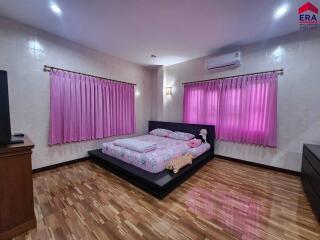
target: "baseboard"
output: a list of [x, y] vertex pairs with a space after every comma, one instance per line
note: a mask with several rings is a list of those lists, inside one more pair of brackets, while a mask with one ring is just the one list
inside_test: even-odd
[[6, 230], [0, 233], [0, 240], [6, 240], [11, 239], [16, 236], [28, 231], [34, 228], [36, 228], [37, 224], [36, 219], [35, 217], [23, 223], [12, 228], [8, 230]]
[[[301, 173], [296, 171], [280, 168], [272, 166], [264, 165], [259, 163], [251, 162], [230, 157], [215, 154], [215, 157], [220, 158], [226, 160], [235, 162], [249, 165], [267, 169], [276, 171], [289, 174], [292, 175], [299, 176], [302, 174]], [[89, 157], [85, 157], [81, 158], [56, 164], [32, 170], [32, 174], [37, 173], [54, 169], [60, 167], [72, 164], [79, 162], [85, 161], [91, 159]]]
[[292, 175], [299, 176], [301, 175], [301, 173], [296, 171], [280, 168], [272, 166], [270, 166], [258, 163], [246, 161], [247, 160], [242, 160], [230, 157], [228, 157], [220, 155], [215, 155], [215, 157], [220, 158], [226, 160], [235, 162], [249, 165], [258, 167], [263, 168], [280, 172]]
[[34, 169], [32, 171], [33, 175], [35, 173], [37, 173], [50, 170], [64, 166], [80, 162], [84, 161], [89, 160], [89, 157], [84, 157], [82, 158], [76, 159], [69, 161], [64, 162], [52, 165], [40, 168]]

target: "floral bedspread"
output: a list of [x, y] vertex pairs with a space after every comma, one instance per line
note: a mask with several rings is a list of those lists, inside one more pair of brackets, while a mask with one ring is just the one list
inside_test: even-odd
[[195, 157], [199, 156], [205, 152], [210, 149], [210, 144], [208, 143], [202, 143], [201, 145], [195, 148], [191, 148], [187, 151], [190, 152], [192, 154], [193, 158], [197, 158]]
[[[149, 172], [156, 173], [160, 172], [164, 170], [167, 163], [171, 160], [177, 157], [185, 154], [191, 150], [193, 155], [197, 154], [197, 149], [192, 149], [188, 146], [186, 141], [173, 139], [165, 137], [161, 137], [152, 135], [143, 135], [133, 138], [140, 140], [155, 143], [157, 144], [157, 149], [153, 151], [145, 153], [141, 153], [130, 150], [126, 148], [114, 145], [112, 142], [103, 143], [102, 148], [102, 152], [108, 155], [112, 156]], [[200, 154], [199, 155], [210, 148], [210, 144], [200, 144], [201, 149], [199, 149]]]

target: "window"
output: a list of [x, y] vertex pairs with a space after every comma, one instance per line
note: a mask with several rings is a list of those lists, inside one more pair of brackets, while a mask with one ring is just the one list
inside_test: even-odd
[[268, 74], [264, 74], [220, 80], [185, 85], [184, 94], [184, 121], [190, 123], [212, 124], [216, 126], [216, 135], [218, 139], [237, 142], [254, 144], [275, 147], [276, 145], [276, 120], [277, 98], [277, 76], [274, 72]]

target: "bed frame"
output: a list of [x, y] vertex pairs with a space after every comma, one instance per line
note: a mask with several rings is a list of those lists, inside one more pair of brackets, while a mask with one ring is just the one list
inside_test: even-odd
[[149, 121], [149, 131], [158, 128], [163, 128], [175, 131], [181, 131], [191, 133], [197, 136], [202, 128], [207, 129], [207, 140], [212, 147], [207, 151], [193, 160], [192, 165], [184, 166], [176, 175], [171, 171], [165, 170], [158, 173], [152, 173], [144, 170], [111, 156], [104, 154], [101, 149], [94, 150], [88, 152], [91, 160], [103, 167], [147, 192], [160, 199], [164, 198], [168, 194], [177, 187], [210, 160], [214, 158], [215, 127], [208, 125], [191, 124], [167, 122]]

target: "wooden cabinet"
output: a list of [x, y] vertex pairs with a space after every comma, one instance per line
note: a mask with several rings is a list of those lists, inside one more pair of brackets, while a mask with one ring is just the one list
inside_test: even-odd
[[304, 190], [308, 198], [314, 212], [319, 222], [320, 222], [320, 146], [318, 145], [305, 144], [303, 148], [303, 152], [302, 169], [301, 173]]
[[24, 136], [24, 144], [0, 145], [0, 240], [9, 239], [30, 229], [36, 227], [36, 220], [34, 212], [33, 195], [32, 170], [31, 159], [32, 150], [34, 146], [28, 137]]

